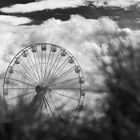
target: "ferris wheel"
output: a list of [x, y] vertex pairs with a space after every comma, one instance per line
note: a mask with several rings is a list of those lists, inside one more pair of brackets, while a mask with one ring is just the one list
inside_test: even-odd
[[83, 107], [85, 94], [84, 87], [84, 77], [81, 68], [78, 63], [76, 59], [72, 55], [72, 54], [65, 49], [59, 46], [53, 44], [45, 43], [38, 43], [29, 46], [23, 49], [13, 58], [8, 67], [5, 74], [3, 86], [3, 94], [7, 102], [11, 106], [15, 106], [17, 103], [19, 98], [22, 98], [28, 106], [27, 110], [32, 110], [37, 105], [38, 110], [50, 117], [58, 117], [56, 116], [65, 117], [70, 111], [69, 116], [70, 118], [74, 118], [78, 116]]

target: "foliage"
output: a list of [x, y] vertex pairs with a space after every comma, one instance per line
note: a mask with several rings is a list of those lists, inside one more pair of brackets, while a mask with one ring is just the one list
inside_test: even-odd
[[[31, 111], [31, 112], [26, 109], [27, 105], [20, 99], [16, 107], [12, 109], [13, 108], [8, 109], [5, 101], [0, 102], [0, 109], [6, 110], [5, 111], [5, 113], [0, 114], [0, 139], [3, 140], [21, 140], [19, 139], [26, 140], [40, 140], [49, 139], [47, 140], [64, 139], [73, 139], [78, 140], [76, 139], [84, 140], [88, 138], [88, 139], [92, 139], [94, 138], [99, 140], [103, 139], [105, 135], [100, 135], [101, 131], [99, 126], [92, 120], [90, 122], [84, 121], [71, 121], [65, 118], [66, 119], [58, 118], [46, 118], [41, 114], [35, 111]], [[98, 129], [94, 129], [94, 125], [96, 125], [96, 128], [98, 127]]]
[[102, 60], [103, 64], [103, 68], [106, 78], [106, 84], [109, 90], [109, 108], [106, 112], [107, 117], [109, 120], [110, 124], [109, 128], [111, 133], [115, 139], [140, 139], [140, 48], [134, 48], [134, 47], [131, 43], [127, 45], [120, 40], [119, 39], [119, 44], [117, 47], [111, 43], [109, 43], [108, 55], [110, 59], [110, 62], [109, 62]]

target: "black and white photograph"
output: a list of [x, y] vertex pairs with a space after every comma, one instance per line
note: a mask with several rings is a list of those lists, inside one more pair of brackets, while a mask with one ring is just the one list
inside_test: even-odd
[[0, 0], [0, 140], [94, 140], [140, 140], [140, 47], [140, 0]]

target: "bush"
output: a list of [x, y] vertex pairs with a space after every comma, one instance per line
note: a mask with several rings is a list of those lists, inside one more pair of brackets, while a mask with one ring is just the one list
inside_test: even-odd
[[102, 68], [106, 77], [106, 84], [109, 90], [109, 108], [106, 112], [106, 114], [108, 118], [110, 123], [110, 128], [109, 126], [110, 131], [114, 138], [115, 139], [140, 139], [140, 48], [134, 48], [134, 47], [131, 43], [127, 45], [120, 40], [118, 41], [120, 45], [116, 46], [115, 47], [113, 43], [109, 43], [109, 47], [107, 56], [110, 58], [110, 61], [108, 62], [102, 59], [103, 66]]

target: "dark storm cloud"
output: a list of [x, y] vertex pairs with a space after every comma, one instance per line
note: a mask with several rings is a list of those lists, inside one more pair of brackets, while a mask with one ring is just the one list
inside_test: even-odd
[[[125, 28], [127, 27], [133, 29], [139, 29], [140, 27], [140, 21], [139, 17], [140, 13], [140, 7], [137, 6], [138, 2], [134, 2], [130, 1], [130, 3], [126, 9], [122, 7], [122, 8], [116, 5], [120, 5], [120, 0], [115, 2], [114, 1], [114, 6], [111, 6], [111, 1], [108, 1], [108, 5], [102, 2], [103, 1], [92, 0], [88, 0], [90, 1], [85, 0], [85, 4], [80, 0], [77, 1], [72, 4], [68, 0], [64, 0], [65, 4], [63, 5], [62, 0], [61, 2], [60, 0], [61, 4], [59, 2], [55, 2], [55, 0], [50, 1], [53, 5], [54, 6], [49, 8], [51, 9], [46, 9], [48, 5], [41, 10], [41, 9], [43, 5], [41, 5], [38, 9], [34, 9], [33, 3], [34, 4], [38, 7], [41, 3], [46, 3], [48, 2], [44, 1], [38, 3], [32, 0], [2, 0], [4, 1], [0, 1], [1, 10], [0, 15], [10, 15], [20, 17], [26, 17], [30, 19], [33, 19], [32, 22], [27, 23], [26, 25], [39, 25], [45, 21], [52, 18], [59, 19], [63, 21], [65, 21], [69, 20], [71, 15], [80, 15], [86, 18], [87, 19], [97, 19], [103, 16], [107, 16], [114, 20], [115, 21], [117, 21], [120, 27]], [[9, 11], [4, 10], [3, 7], [7, 7], [7, 10], [11, 10], [11, 12]], [[22, 4], [21, 6], [22, 8], [20, 12], [20, 6], [16, 4]], [[127, 1], [128, 0], [124, 0], [124, 6]], [[28, 10], [26, 9], [26, 5], [28, 6]], [[65, 9], [63, 6], [66, 5]], [[56, 5], [53, 4], [57, 3], [56, 4]], [[6, 13], [3, 12], [5, 11]]]
[[0, 0], [0, 9], [1, 7], [10, 6], [14, 4], [19, 4], [17, 3], [21, 4], [24, 4], [36, 1], [34, 0]]
[[[93, 5], [97, 7], [111, 7], [122, 8], [126, 10], [130, 8], [128, 7], [135, 6], [133, 5], [139, 6], [140, 2], [140, 0], [107, 0], [37, 0], [33, 1], [26, 3], [27, 1], [18, 1], [16, 4], [16, 0], [14, 5], [14, 1], [6, 1], [10, 4], [12, 5], [8, 6], [5, 6], [0, 9], [2, 12], [9, 13], [27, 13], [39, 11], [48, 10], [53, 10], [58, 8], [63, 9], [82, 6], [86, 6], [90, 5], [93, 6]], [[3, 1], [2, 3], [4, 3]]]
[[[120, 27], [125, 28], [123, 27], [128, 27], [133, 29], [137, 29], [140, 28], [140, 22], [138, 22], [140, 13], [140, 8], [133, 5], [134, 6], [129, 7], [129, 9], [125, 10], [123, 8], [107, 7], [97, 7], [89, 5], [90, 6], [82, 6], [75, 8], [59, 9], [49, 10], [45, 10], [36, 12], [24, 13], [12, 14], [12, 13], [7, 15], [13, 15], [20, 17], [27, 17], [34, 20], [32, 22], [27, 25], [31, 25], [34, 24], [38, 25], [42, 23], [46, 20], [52, 18], [59, 19], [63, 21], [69, 20], [71, 15], [80, 15], [86, 18], [87, 19], [98, 19], [99, 17], [106, 16], [110, 17], [115, 21], [117, 21]], [[1, 12], [0, 14], [6, 15], [8, 14], [6, 14]]]

